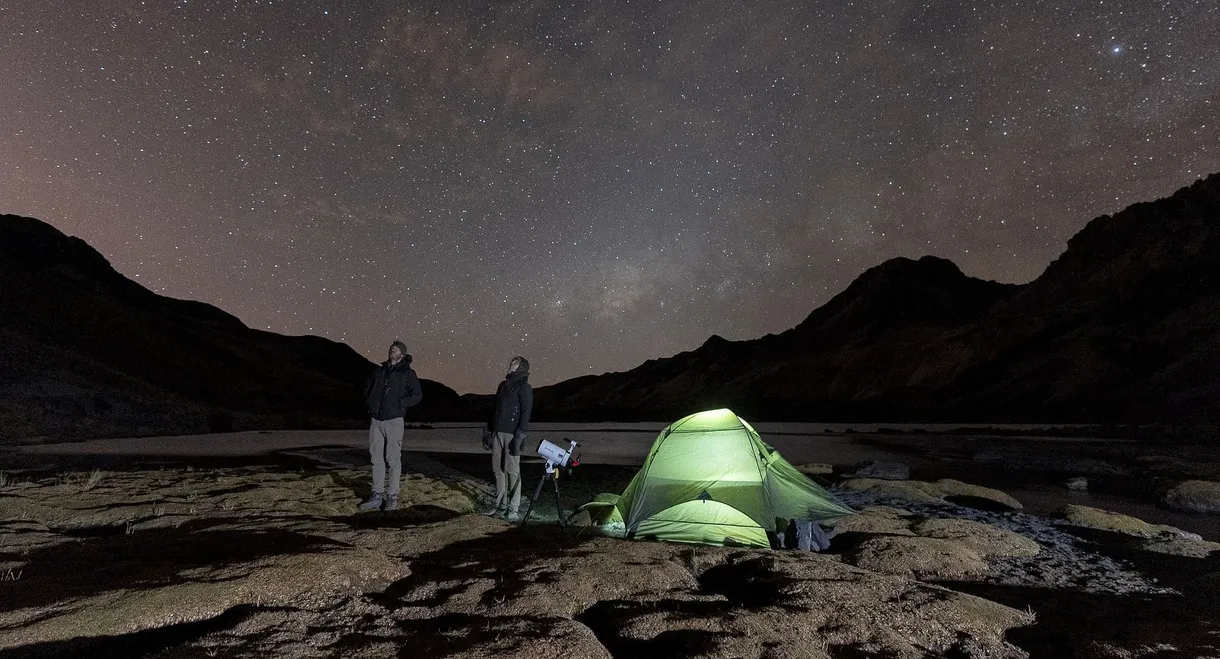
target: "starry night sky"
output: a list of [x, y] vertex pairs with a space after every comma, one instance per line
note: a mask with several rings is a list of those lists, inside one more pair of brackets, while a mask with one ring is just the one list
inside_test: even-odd
[[1215, 0], [998, 1], [973, 3], [847, 0], [664, 2], [213, 2], [0, 0], [0, 211], [36, 217], [92, 244], [121, 272], [159, 293], [216, 304], [255, 328], [339, 339], [377, 362], [395, 337], [407, 342], [419, 374], [465, 392], [492, 392], [513, 353], [531, 359], [534, 384], [617, 370], [696, 347], [713, 334], [740, 340], [788, 329], [870, 267], [895, 256], [950, 258], [971, 276], [1021, 284], [1036, 277], [1090, 218], [1166, 195], [1220, 168], [1220, 6]]

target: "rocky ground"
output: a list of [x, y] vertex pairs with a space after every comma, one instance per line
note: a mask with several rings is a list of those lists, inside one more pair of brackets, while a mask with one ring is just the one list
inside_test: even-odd
[[[1061, 486], [1069, 478], [1084, 478], [1089, 490], [1160, 500], [1179, 482], [1194, 479], [1220, 483], [1220, 442], [1191, 443], [1117, 438], [1103, 441], [1072, 438], [961, 436], [912, 433], [879, 434], [858, 436], [857, 443], [908, 455], [912, 476], [918, 478], [931, 472], [999, 486], [1041, 480]], [[1211, 512], [1220, 512], [1220, 491], [1216, 508]]]
[[[1004, 493], [955, 480], [903, 481], [818, 475], [861, 514], [837, 523], [827, 553], [701, 547], [609, 539], [584, 526], [560, 530], [552, 498], [545, 497], [525, 528], [477, 514], [489, 490], [480, 465], [463, 456], [411, 456], [398, 512], [358, 513], [355, 506], [368, 492], [368, 473], [345, 456], [282, 456], [274, 464], [126, 466], [104, 470], [4, 472], [0, 480], [0, 654], [6, 656], [303, 657], [624, 657], [659, 652], [661, 656], [754, 657], [1173, 657], [1220, 656], [1220, 547], [1190, 534], [1091, 509], [1065, 510], [1055, 519], [1030, 515]], [[620, 491], [632, 468], [584, 466], [561, 480], [565, 508], [601, 491]], [[527, 495], [536, 484], [538, 465], [524, 466]]]

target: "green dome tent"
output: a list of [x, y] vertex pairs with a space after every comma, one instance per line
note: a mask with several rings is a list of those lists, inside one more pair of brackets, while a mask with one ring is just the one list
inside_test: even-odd
[[687, 543], [771, 547], [769, 534], [784, 531], [790, 520], [830, 521], [856, 513], [792, 466], [745, 421], [727, 408], [692, 414], [666, 427], [654, 442], [643, 465], [621, 495], [605, 494], [582, 506], [603, 528], [620, 529], [616, 535]]

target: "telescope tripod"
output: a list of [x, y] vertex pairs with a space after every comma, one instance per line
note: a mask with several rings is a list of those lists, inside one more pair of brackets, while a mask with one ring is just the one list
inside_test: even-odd
[[523, 529], [532, 512], [532, 510], [541, 493], [543, 487], [548, 477], [552, 482], [555, 499], [558, 522], [562, 530], [566, 530], [566, 524], [560, 503], [560, 496], [558, 483], [559, 471], [551, 461], [547, 461], [545, 471], [536, 488], [525, 513], [522, 517], [520, 524]]

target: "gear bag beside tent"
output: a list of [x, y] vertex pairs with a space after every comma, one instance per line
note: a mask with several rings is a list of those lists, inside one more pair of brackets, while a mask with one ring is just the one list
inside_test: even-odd
[[687, 543], [771, 547], [776, 537], [789, 529], [793, 522], [815, 524], [836, 520], [856, 513], [792, 466], [745, 421], [727, 408], [692, 414], [666, 427], [654, 442], [643, 465], [621, 495], [603, 494], [580, 507], [609, 535]]

